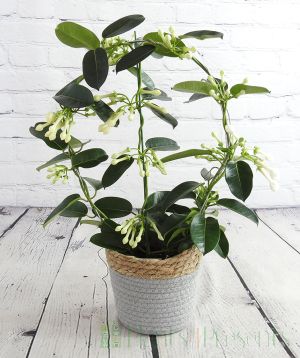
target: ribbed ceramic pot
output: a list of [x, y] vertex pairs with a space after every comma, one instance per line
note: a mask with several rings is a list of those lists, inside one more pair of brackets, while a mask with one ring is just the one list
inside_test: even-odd
[[124, 326], [133, 331], [144, 334], [161, 335], [177, 332], [185, 328], [193, 318], [196, 301], [197, 284], [196, 279], [198, 272], [199, 263], [202, 255], [196, 247], [192, 247], [178, 255], [164, 260], [158, 259], [142, 259], [131, 256], [127, 256], [110, 250], [106, 250], [107, 261], [109, 266], [113, 291], [119, 319]]

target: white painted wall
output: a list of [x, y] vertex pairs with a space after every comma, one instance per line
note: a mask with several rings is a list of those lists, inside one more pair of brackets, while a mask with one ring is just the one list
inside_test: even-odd
[[[59, 43], [54, 34], [55, 26], [63, 19], [76, 21], [94, 30], [99, 36], [106, 25], [118, 18], [129, 14], [142, 13], [147, 19], [137, 30], [140, 34], [173, 25], [178, 33], [200, 29], [210, 29], [224, 32], [224, 40], [192, 41], [197, 46], [203, 62], [209, 65], [217, 76], [219, 69], [224, 69], [230, 81], [234, 83], [247, 76], [250, 84], [264, 85], [273, 91], [269, 96], [247, 96], [231, 104], [231, 117], [238, 133], [249, 139], [249, 143], [259, 145], [274, 158], [273, 164], [281, 172], [281, 189], [275, 193], [270, 191], [267, 184], [259, 174], [255, 177], [255, 190], [248, 204], [257, 207], [300, 205], [300, 120], [300, 2], [296, 0], [251, 0], [247, 1], [237, 0], [226, 1], [208, 0], [189, 1], [169, 0], [164, 1], [58, 0], [12, 0], [0, 2], [0, 205], [15, 205], [54, 206], [66, 195], [76, 191], [76, 182], [71, 180], [70, 185], [49, 185], [44, 173], [35, 172], [35, 167], [55, 154], [29, 135], [28, 127], [43, 118], [46, 112], [58, 108], [51, 97], [61, 87], [80, 73], [81, 59], [84, 51], [68, 48]], [[219, 113], [215, 104], [208, 99], [192, 104], [183, 104], [187, 96], [179, 93], [173, 93], [174, 101], [166, 104], [170, 112], [178, 117], [179, 125], [173, 132], [167, 124], [154, 118], [149, 111], [146, 115], [146, 136], [165, 135], [175, 138], [183, 149], [197, 147], [203, 142], [210, 142], [210, 131], [220, 131]], [[82, 139], [95, 139], [94, 144], [103, 148], [111, 154], [135, 142], [138, 121], [130, 123], [124, 118], [120, 126], [108, 136], [102, 136], [97, 132], [98, 120], [78, 118], [76, 133]], [[169, 92], [172, 85], [183, 80], [200, 79], [203, 74], [191, 62], [171, 59], [159, 60], [147, 59], [143, 66], [160, 87]], [[198, 179], [201, 165], [193, 160], [184, 160], [168, 167], [169, 177], [153, 172], [151, 179], [151, 190], [168, 189], [183, 181]], [[107, 193], [128, 197], [137, 207], [141, 202], [142, 184], [133, 169]], [[116, 77], [112, 72], [111, 79], [102, 89], [132, 91], [134, 78], [124, 72]], [[105, 165], [91, 171], [99, 179], [105, 169]]]

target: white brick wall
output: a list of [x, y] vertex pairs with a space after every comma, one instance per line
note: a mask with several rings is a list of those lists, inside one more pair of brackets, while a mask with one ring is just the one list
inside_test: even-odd
[[[268, 87], [273, 92], [268, 96], [248, 96], [231, 103], [231, 117], [239, 133], [248, 138], [251, 144], [258, 144], [274, 157], [273, 164], [281, 172], [281, 189], [276, 193], [270, 192], [266, 183], [258, 174], [255, 179], [255, 188], [249, 204], [255, 207], [300, 205], [300, 65], [300, 0], [223, 0], [180, 1], [176, 0], [130, 0], [63, 0], [10, 0], [1, 2], [0, 11], [0, 205], [19, 205], [54, 206], [65, 196], [76, 190], [76, 182], [72, 179], [70, 185], [49, 185], [43, 173], [38, 173], [34, 168], [56, 152], [48, 149], [39, 141], [31, 137], [28, 131], [29, 126], [42, 118], [46, 112], [57, 108], [51, 96], [68, 81], [80, 73], [82, 50], [63, 47], [56, 38], [53, 30], [62, 18], [80, 22], [100, 35], [105, 26], [119, 17], [134, 13], [142, 13], [147, 20], [136, 30], [141, 33], [173, 25], [179, 33], [199, 29], [210, 29], [224, 32], [224, 40], [211, 40], [196, 42], [203, 60], [216, 73], [223, 68], [232, 82], [239, 81], [247, 76], [250, 83]], [[146, 136], [165, 135], [175, 138], [183, 148], [196, 147], [203, 141], [210, 141], [209, 136], [212, 130], [219, 131], [220, 124], [218, 108], [208, 99], [191, 104], [183, 104], [187, 96], [173, 92], [174, 101], [165, 105], [179, 120], [179, 125], [174, 131], [148, 113], [146, 117]], [[93, 138], [97, 146], [104, 148], [110, 154], [123, 148], [129, 142], [134, 143], [138, 122], [130, 123], [125, 118], [118, 129], [103, 138], [97, 131], [98, 121], [94, 119], [78, 120], [75, 132], [82, 138]], [[192, 63], [171, 59], [157, 60], [148, 58], [143, 66], [160, 87], [169, 92], [172, 85], [182, 80], [201, 79], [201, 74]], [[199, 178], [200, 164], [188, 159], [168, 166], [169, 177], [165, 177], [153, 172], [151, 179], [151, 190], [168, 189], [185, 180]], [[136, 168], [132, 168], [108, 193], [116, 195], [120, 194], [132, 200], [135, 206], [140, 205], [141, 183], [137, 184]], [[104, 86], [104, 90], [116, 89], [132, 91], [133, 77], [125, 72], [117, 76], [111, 74], [112, 81]], [[91, 173], [99, 179], [106, 167], [102, 165]], [[224, 183], [219, 188], [226, 190]]]

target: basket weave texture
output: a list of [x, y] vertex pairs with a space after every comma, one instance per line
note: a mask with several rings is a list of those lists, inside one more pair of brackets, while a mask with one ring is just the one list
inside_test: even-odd
[[132, 256], [127, 256], [111, 250], [106, 250], [107, 262], [112, 269], [120, 274], [127, 276], [148, 279], [165, 279], [179, 277], [193, 273], [197, 268], [202, 257], [202, 254], [195, 245], [176, 256], [165, 259], [145, 259]]

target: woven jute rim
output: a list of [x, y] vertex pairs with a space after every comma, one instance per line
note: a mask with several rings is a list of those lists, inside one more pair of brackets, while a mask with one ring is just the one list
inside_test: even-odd
[[186, 250], [178, 255], [163, 260], [161, 259], [147, 259], [124, 255], [115, 251], [110, 250], [106, 250], [106, 254], [108, 265], [115, 271], [121, 274], [128, 276], [147, 279], [165, 279], [178, 277], [193, 273], [196, 270], [202, 256], [202, 254], [196, 246], [194, 246], [187, 250]]

